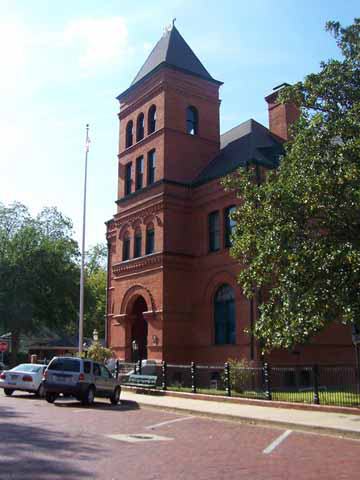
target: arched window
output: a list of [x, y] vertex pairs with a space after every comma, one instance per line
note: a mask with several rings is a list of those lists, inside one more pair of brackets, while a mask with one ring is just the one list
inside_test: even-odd
[[123, 237], [122, 259], [124, 261], [129, 260], [130, 256], [130, 236], [128, 232], [126, 232]]
[[141, 230], [139, 229], [135, 232], [134, 243], [134, 258], [137, 258], [141, 256], [142, 254], [142, 237]]
[[132, 146], [133, 142], [133, 121], [131, 120], [127, 123], [126, 130], [126, 148]]
[[236, 320], [235, 301], [235, 297], [233, 288], [226, 284], [223, 284], [217, 291], [214, 298], [215, 341], [215, 344], [236, 344]]
[[136, 140], [139, 141], [143, 139], [144, 137], [144, 114], [142, 113], [138, 116], [137, 121]]
[[146, 255], [154, 253], [155, 241], [155, 235], [154, 228], [153, 224], [149, 224], [147, 227], [146, 232]]
[[198, 133], [198, 113], [197, 109], [193, 106], [189, 106], [187, 109], [186, 114], [186, 130], [188, 134], [193, 135], [197, 135]]
[[149, 110], [148, 113], [148, 134], [149, 134], [153, 133], [156, 129], [156, 106], [154, 105], [152, 105]]

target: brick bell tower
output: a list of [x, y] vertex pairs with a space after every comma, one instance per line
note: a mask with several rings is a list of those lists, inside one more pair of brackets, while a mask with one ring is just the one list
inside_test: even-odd
[[194, 242], [191, 219], [192, 183], [203, 169], [219, 152], [220, 144], [219, 121], [219, 88], [222, 83], [212, 78], [173, 24], [155, 46], [128, 89], [119, 95], [120, 111], [117, 212], [107, 224], [107, 238], [109, 248], [107, 306], [107, 342], [118, 358], [129, 361], [147, 358], [159, 361], [185, 359], [192, 313], [192, 272], [195, 267]]

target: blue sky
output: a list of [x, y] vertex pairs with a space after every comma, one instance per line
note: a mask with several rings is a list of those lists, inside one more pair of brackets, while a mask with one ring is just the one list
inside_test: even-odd
[[303, 78], [306, 74], [319, 70], [319, 62], [338, 55], [338, 50], [332, 38], [323, 30], [326, 20], [338, 20], [347, 26], [360, 12], [358, 0], [339, 1], [335, 0], [251, 0], [197, 0], [139, 1], [127, 0], [64, 0], [57, 2], [50, 0], [0, 0], [0, 133], [1, 143], [0, 166], [0, 202], [22, 201], [35, 214], [44, 206], [56, 206], [74, 221], [75, 237], [80, 243], [82, 210], [85, 124], [90, 123], [91, 144], [89, 158], [87, 233], [87, 246], [104, 240], [104, 222], [115, 213], [117, 182], [118, 103], [114, 98], [129, 86], [151, 49], [161, 36], [164, 28], [175, 16], [178, 29], [213, 77], [224, 82], [221, 91], [221, 132], [252, 117], [267, 126], [267, 113], [264, 97], [275, 86], [285, 81], [291, 83]]

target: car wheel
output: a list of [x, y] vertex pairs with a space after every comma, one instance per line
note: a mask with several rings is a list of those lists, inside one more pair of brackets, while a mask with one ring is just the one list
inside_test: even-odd
[[117, 405], [119, 403], [120, 397], [120, 388], [118, 387], [116, 387], [114, 391], [110, 397], [110, 401], [112, 405]]
[[57, 397], [58, 396], [54, 393], [49, 392], [45, 394], [46, 401], [49, 403], [54, 403]]
[[93, 404], [94, 403], [95, 393], [95, 388], [91, 386], [90, 386], [85, 393], [83, 398], [82, 400], [82, 404], [85, 405], [89, 406]]
[[4, 392], [6, 396], [10, 396], [12, 395], [14, 391], [13, 389], [9, 389], [5, 388], [4, 391]]
[[35, 395], [41, 398], [44, 398], [45, 394], [45, 388], [43, 383], [41, 383], [38, 389], [35, 394], [37, 394]]

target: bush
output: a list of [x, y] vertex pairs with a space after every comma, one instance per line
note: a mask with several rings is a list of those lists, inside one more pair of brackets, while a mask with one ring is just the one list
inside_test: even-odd
[[93, 360], [103, 363], [107, 360], [111, 358], [112, 358], [112, 352], [110, 349], [103, 347], [99, 342], [95, 342], [88, 348], [87, 353], [87, 357]]
[[[251, 382], [252, 376], [252, 371], [253, 363], [249, 361], [244, 358], [239, 360], [229, 358], [231, 359], [226, 360], [230, 367], [230, 379], [231, 389], [236, 392], [242, 393], [246, 390], [251, 390], [252, 388]], [[224, 374], [222, 379], [225, 384], [225, 374]]]

